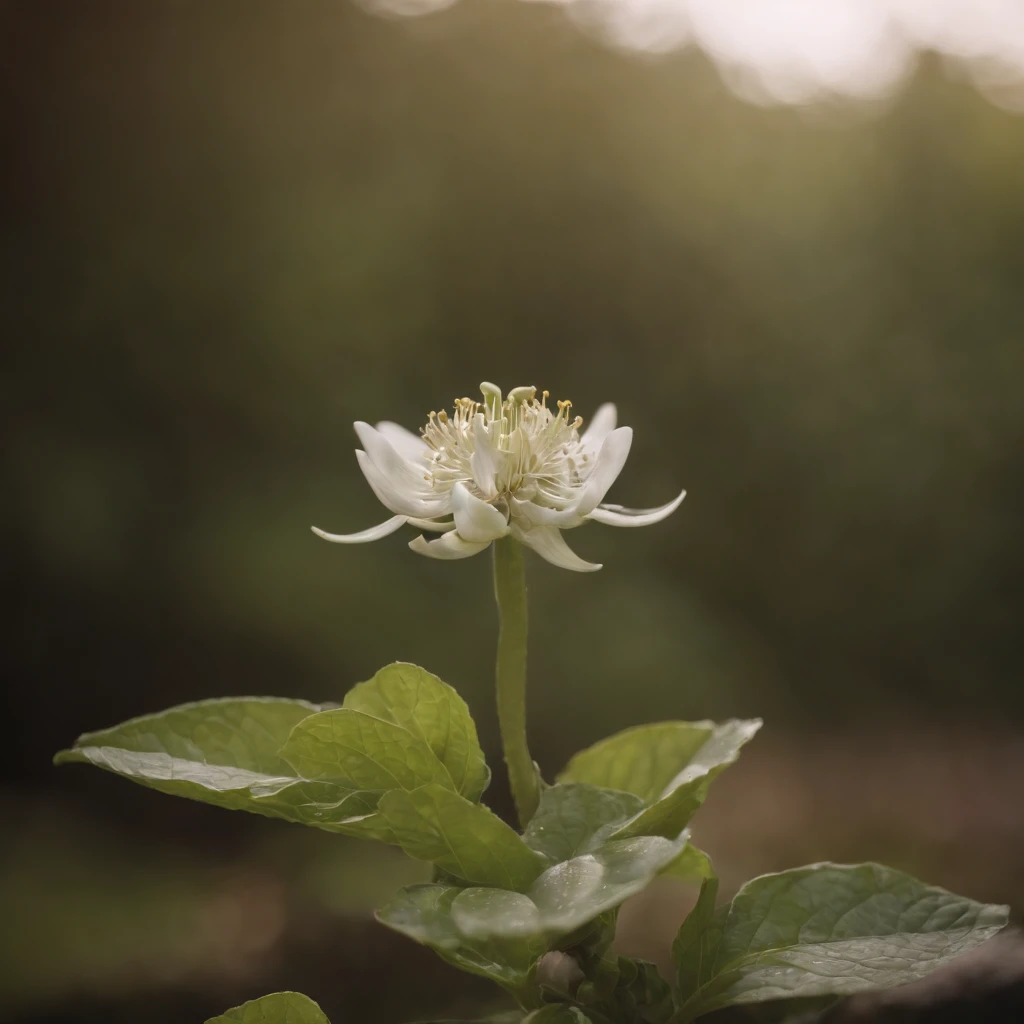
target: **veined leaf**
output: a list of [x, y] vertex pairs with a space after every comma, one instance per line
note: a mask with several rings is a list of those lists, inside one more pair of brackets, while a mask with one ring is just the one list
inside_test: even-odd
[[240, 809], [347, 834], [393, 841], [390, 829], [376, 810], [383, 793], [435, 783], [477, 801], [489, 776], [467, 707], [451, 687], [413, 665], [395, 664], [351, 690], [342, 708], [324, 709], [308, 702], [273, 698], [232, 698], [197, 702], [131, 720], [113, 728], [81, 736], [72, 749], [58, 753], [55, 763], [88, 762], [160, 791], [232, 809]]
[[55, 763], [90, 763], [165, 793], [183, 796], [230, 809], [241, 809], [334, 830], [339, 819], [366, 812], [366, 802], [355, 787], [312, 783], [298, 776], [280, 752], [294, 726], [321, 710], [308, 702], [274, 698], [229, 698], [196, 702], [130, 720], [112, 728], [82, 735], [71, 749], [56, 754]]
[[563, 938], [643, 889], [658, 872], [678, 856], [686, 841], [685, 834], [673, 841], [658, 837], [640, 837], [612, 840], [594, 850], [549, 867], [523, 893], [491, 887], [462, 888], [438, 883], [407, 888], [377, 914], [380, 921], [430, 946], [459, 967], [494, 978], [511, 989], [523, 986], [537, 959]]
[[639, 797], [627, 792], [605, 789], [582, 783], [564, 783], [547, 788], [541, 795], [538, 809], [526, 829], [523, 838], [528, 845], [552, 862], [566, 861], [598, 847], [614, 828], [642, 810], [644, 805]]
[[373, 678], [354, 687], [345, 697], [344, 706], [396, 724], [425, 742], [446, 769], [457, 791], [471, 801], [478, 802], [489, 781], [490, 773], [480, 747], [475, 726], [466, 703], [453, 688], [422, 668], [408, 663], [395, 663], [381, 669]]
[[615, 831], [616, 836], [660, 835], [669, 838], [678, 835], [703, 803], [713, 779], [738, 758], [741, 747], [755, 735], [762, 721], [755, 720], [730, 720], [722, 724], [673, 722], [639, 727], [618, 734], [575, 756], [560, 777], [560, 781], [576, 781], [605, 786], [613, 782], [643, 798], [648, 806]]
[[1007, 907], [980, 904], [878, 864], [846, 865], [820, 864], [757, 878], [743, 887], [730, 904], [719, 909], [695, 942], [691, 934], [675, 948], [682, 1005], [680, 1020], [684, 1022], [716, 1009], [732, 1005], [798, 997], [845, 995], [869, 989], [890, 987], [917, 980], [997, 933], [1008, 921]]
[[[459, 888], [445, 885], [425, 884], [404, 888], [376, 915], [382, 923], [432, 948], [446, 960], [463, 970], [486, 977], [511, 990], [521, 989], [529, 983], [531, 969], [547, 947], [537, 928], [528, 898], [520, 894], [499, 889]], [[492, 929], [489, 935], [477, 935], [461, 927], [462, 910], [472, 919], [489, 918], [502, 923], [500, 929]]]
[[432, 862], [444, 871], [469, 884], [521, 891], [526, 889], [543, 870], [544, 862], [541, 856], [524, 843], [523, 838], [487, 808], [434, 783], [409, 791], [393, 790], [382, 797], [378, 808], [398, 843], [411, 856]]

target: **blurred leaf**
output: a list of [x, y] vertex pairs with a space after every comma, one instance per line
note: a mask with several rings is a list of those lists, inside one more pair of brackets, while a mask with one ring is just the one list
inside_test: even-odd
[[478, 801], [489, 781], [490, 775], [468, 706], [453, 688], [422, 668], [408, 663], [395, 663], [381, 669], [371, 679], [356, 686], [345, 695], [344, 707], [396, 724], [425, 742], [445, 767], [457, 791], [472, 801]]
[[755, 734], [762, 724], [759, 720], [730, 720], [722, 724], [674, 722], [639, 727], [617, 734], [574, 757], [559, 780], [588, 782], [606, 786], [610, 778], [644, 799], [650, 805], [616, 831], [616, 836], [659, 835], [668, 838], [678, 835], [702, 804], [713, 779], [737, 759], [741, 747]]
[[522, 837], [482, 804], [474, 803], [444, 787], [434, 784], [420, 787], [411, 791], [393, 790], [382, 797], [378, 808], [399, 844], [411, 856], [434, 863], [444, 871], [470, 884], [523, 891], [536, 879], [545, 866], [541, 856], [525, 844]]
[[565, 861], [598, 845], [616, 823], [624, 821], [644, 808], [640, 798], [630, 793], [606, 789], [582, 783], [567, 783], [547, 788], [542, 792], [538, 809], [526, 828], [523, 838], [529, 846], [554, 862]]
[[718, 909], [697, 942], [690, 934], [676, 949], [683, 1022], [729, 1005], [808, 996], [844, 995], [875, 988], [886, 988], [917, 980], [997, 933], [1008, 921], [1007, 907], [980, 904], [923, 883], [910, 876], [876, 864], [846, 865], [820, 864], [757, 878], [743, 887], [729, 905]]
[[205, 1024], [331, 1024], [317, 1004], [304, 995], [294, 992], [279, 992], [249, 1001], [218, 1016], [207, 1020]]

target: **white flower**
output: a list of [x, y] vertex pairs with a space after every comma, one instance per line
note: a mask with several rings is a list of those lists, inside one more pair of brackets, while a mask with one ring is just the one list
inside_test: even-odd
[[648, 526], [670, 516], [684, 499], [685, 490], [666, 505], [650, 509], [629, 509], [602, 501], [622, 469], [631, 447], [632, 429], [616, 426], [616, 408], [611, 403], [599, 407], [588, 429], [581, 434], [582, 418], [570, 419], [571, 402], [559, 401], [554, 412], [547, 406], [548, 391], [538, 401], [535, 387], [517, 387], [504, 399], [495, 385], [484, 382], [482, 403], [466, 398], [456, 400], [453, 414], [431, 412], [420, 437], [391, 422], [354, 424], [363, 449], [355, 451], [360, 467], [376, 496], [396, 515], [378, 526], [354, 534], [335, 535], [313, 528], [315, 534], [331, 542], [360, 543], [381, 539], [406, 524], [443, 535], [428, 543], [421, 534], [408, 545], [417, 553], [440, 559], [458, 559], [475, 554], [509, 534], [555, 565], [578, 571], [594, 571], [602, 565], [584, 561], [569, 548], [560, 532], [593, 521], [624, 527]]

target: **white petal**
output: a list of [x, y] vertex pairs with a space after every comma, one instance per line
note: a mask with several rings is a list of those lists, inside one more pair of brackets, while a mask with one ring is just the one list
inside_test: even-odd
[[523, 501], [512, 497], [509, 502], [513, 519], [519, 518], [525, 522], [520, 524], [524, 529], [536, 526], [557, 526], [561, 529], [570, 529], [583, 525], [584, 519], [571, 508], [564, 511], [554, 509], [527, 501]]
[[509, 534], [509, 527], [504, 516], [498, 509], [470, 493], [462, 482], [457, 482], [452, 489], [452, 501], [455, 521], [458, 534], [465, 540], [471, 543], [487, 543]]
[[398, 515], [378, 525], [356, 533], [347, 535], [337, 535], [328, 533], [316, 527], [311, 527], [313, 533], [325, 540], [332, 542], [349, 544], [371, 542], [387, 536], [401, 528], [407, 521], [406, 516]]
[[422, 461], [423, 456], [429, 456], [431, 450], [422, 437], [391, 421], [382, 421], [376, 424], [376, 430], [388, 440], [398, 453], [406, 459], [415, 462]]
[[483, 414], [479, 413], [473, 419], [472, 427], [474, 442], [474, 452], [470, 459], [470, 467], [473, 473], [474, 481], [482, 493], [490, 498], [496, 495], [495, 477], [497, 468], [496, 456], [486, 426]]
[[549, 526], [539, 526], [525, 531], [513, 522], [513, 536], [527, 546], [533, 549], [546, 560], [557, 566], [574, 571], [587, 572], [595, 571], [601, 568], [601, 564], [587, 562], [574, 553], [566, 543], [557, 527]]
[[589, 424], [581, 436], [580, 440], [589, 451], [596, 452], [601, 446], [608, 434], [615, 428], [617, 421], [617, 413], [616, 406], [612, 403], [605, 403], [596, 410]]
[[464, 540], [455, 532], [448, 532], [437, 539], [429, 542], [424, 537], [419, 536], [410, 542], [409, 546], [412, 551], [425, 556], [443, 560], [453, 560], [468, 557], [478, 553], [488, 547], [490, 542], [476, 543], [471, 543]]
[[454, 521], [440, 522], [436, 520], [411, 517], [407, 517], [407, 521], [409, 525], [419, 529], [427, 531], [444, 533], [455, 529], [456, 525]]
[[605, 495], [620, 473], [628, 456], [632, 440], [632, 428], [622, 427], [611, 431], [605, 439], [597, 458], [583, 489], [581, 497], [574, 507], [575, 512], [581, 516], [587, 516], [602, 502]]
[[425, 497], [432, 493], [427, 473], [427, 466], [422, 462], [413, 462], [401, 455], [385, 436], [367, 423], [359, 421], [353, 424], [357, 435], [371, 461], [401, 492]]
[[360, 467], [369, 484], [380, 501], [393, 512], [400, 515], [425, 518], [434, 518], [448, 514], [451, 510], [450, 496], [446, 493], [425, 498], [418, 493], [406, 490], [382, 472], [365, 452], [356, 449], [356, 456]]
[[685, 497], [687, 491], [683, 490], [673, 501], [659, 507], [647, 509], [631, 509], [616, 505], [602, 505], [587, 515], [587, 519], [618, 527], [640, 527], [654, 524], [668, 517], [677, 509]]

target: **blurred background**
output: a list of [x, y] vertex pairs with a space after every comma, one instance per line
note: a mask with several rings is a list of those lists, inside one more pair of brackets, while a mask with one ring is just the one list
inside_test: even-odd
[[[694, 829], [731, 889], [753, 874], [819, 859], [881, 859], [979, 899], [1024, 904], [1024, 642], [1024, 402], [1024, 9], [1012, 3], [635, 0], [558, 5], [495, 0], [356, 7], [338, 0], [11, 2], [0, 2], [4, 130], [2, 554], [6, 587], [3, 693], [0, 1016], [18, 1022], [196, 1022], [236, 1002], [282, 987], [308, 991], [336, 1023], [476, 1012], [489, 991], [371, 922], [371, 908], [422, 870], [389, 850], [160, 796], [94, 770], [50, 767], [50, 757], [80, 732], [195, 698], [256, 693], [332, 700], [394, 658], [423, 663], [468, 699], [493, 766], [500, 764], [490, 684], [496, 623], [486, 557], [445, 565], [410, 555], [400, 534], [366, 547], [329, 547], [308, 530], [356, 531], [384, 518], [356, 466], [352, 420], [394, 419], [411, 428], [485, 380], [550, 388], [584, 416], [608, 399], [635, 430], [633, 454], [610, 500], [645, 507], [690, 492], [670, 521], [638, 532], [590, 526], [569, 539], [604, 571], [582, 577], [531, 559], [531, 745], [550, 777], [574, 750], [626, 725], [660, 719], [763, 715], [767, 728], [716, 786]], [[694, 893], [667, 883], [623, 913], [622, 949], [659, 960]], [[508, 814], [507, 782], [498, 770], [487, 800]]]

